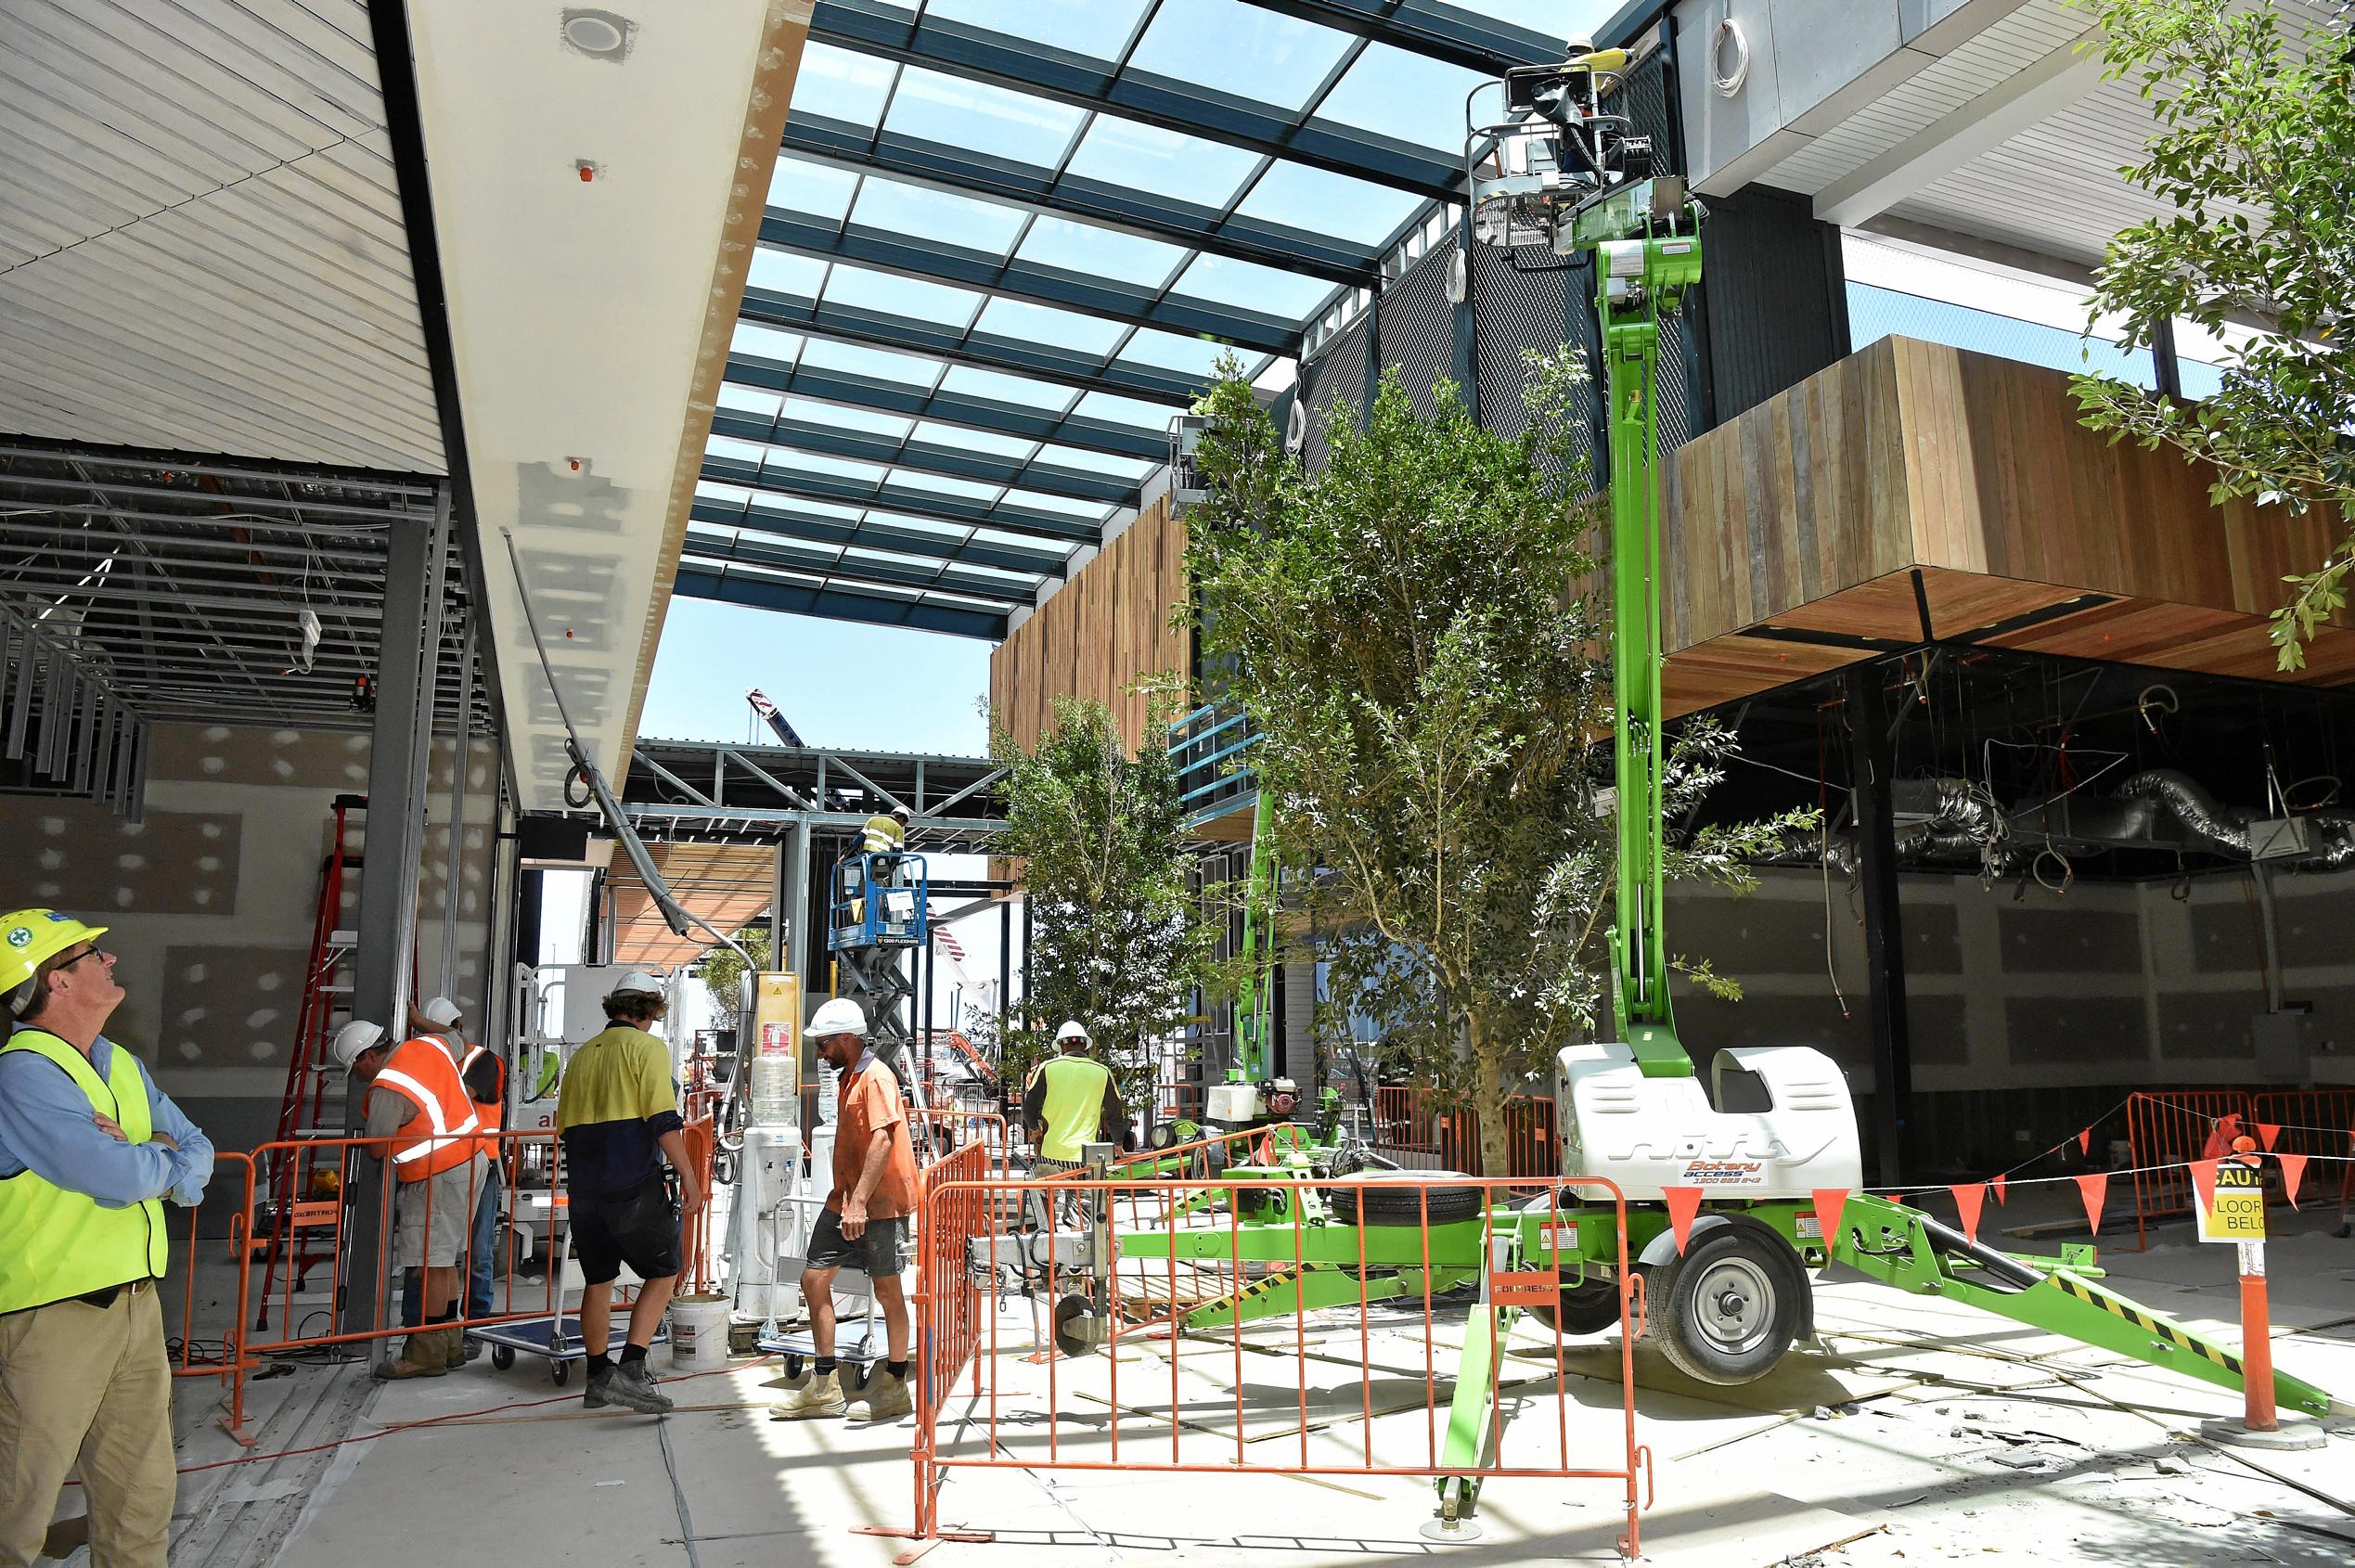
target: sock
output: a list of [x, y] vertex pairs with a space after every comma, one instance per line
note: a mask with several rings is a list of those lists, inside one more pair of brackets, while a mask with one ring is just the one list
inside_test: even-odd
[[606, 1353], [601, 1352], [586, 1357], [586, 1368], [592, 1374], [600, 1371], [610, 1371], [613, 1365], [611, 1356]]
[[821, 1377], [834, 1372], [837, 1369], [837, 1358], [833, 1356], [818, 1356], [814, 1359], [812, 1366], [814, 1374]]
[[624, 1347], [619, 1363], [624, 1368], [637, 1363], [641, 1363], [646, 1359], [648, 1347], [628, 1342]]
[[905, 1382], [908, 1379], [911, 1364], [909, 1360], [887, 1361], [884, 1364], [886, 1371], [896, 1380]]

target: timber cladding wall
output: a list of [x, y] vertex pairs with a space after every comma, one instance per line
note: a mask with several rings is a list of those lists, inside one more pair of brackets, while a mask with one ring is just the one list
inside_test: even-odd
[[993, 730], [1006, 730], [1025, 750], [1035, 746], [1047, 723], [1054, 697], [1074, 696], [1100, 700], [1110, 709], [1132, 749], [1143, 742], [1148, 700], [1130, 688], [1142, 677], [1172, 672], [1183, 678], [1190, 663], [1187, 634], [1169, 625], [1172, 610], [1185, 598], [1185, 530], [1165, 498], [1153, 504], [997, 648], [991, 661], [990, 701]]
[[[2283, 576], [2314, 568], [2343, 535], [2339, 518], [2324, 508], [2298, 517], [2241, 502], [2211, 507], [2208, 470], [2171, 453], [2112, 443], [2080, 425], [2065, 373], [1938, 345], [1893, 337], [1880, 341], [1679, 449], [1667, 472], [1665, 627], [1672, 711], [1711, 705], [1872, 654], [1872, 646], [1826, 647], [1827, 636], [1900, 645], [1957, 636], [2032, 651], [2263, 678], [2275, 674], [2265, 618], [2286, 596]], [[2326, 628], [2311, 648], [2306, 679], [2337, 681], [2355, 669], [2355, 632]], [[1776, 629], [1815, 634], [1813, 639], [1775, 640]]]

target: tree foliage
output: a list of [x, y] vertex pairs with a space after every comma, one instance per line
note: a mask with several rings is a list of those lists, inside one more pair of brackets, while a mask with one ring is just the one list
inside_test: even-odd
[[[1330, 414], [1327, 466], [1311, 474], [1291, 456], [1234, 366], [1202, 405], [1210, 420], [1199, 453], [1210, 498], [1189, 514], [1189, 570], [1200, 594], [1202, 653], [1259, 732], [1249, 765], [1272, 801], [1280, 853], [1330, 968], [1334, 1009], [1379, 1020], [1385, 1053], [1421, 1081], [1469, 1099], [1479, 1113], [1488, 1169], [1504, 1171], [1504, 1101], [1547, 1068], [1559, 1047], [1602, 1025], [1616, 843], [1607, 803], [1615, 707], [1590, 480], [1564, 414], [1587, 396], [1585, 361], [1568, 352], [1531, 361], [1529, 432], [1504, 438], [1473, 421], [1452, 383], [1435, 387], [1436, 414], [1422, 418], [1395, 375], [1383, 378], [1364, 427], [1345, 403]], [[1750, 885], [1741, 856], [1779, 832], [1781, 823], [1703, 831], [1670, 850], [1668, 874]], [[1664, 789], [1668, 811], [1680, 816], [1714, 782], [1731, 740], [1713, 725], [1680, 731]], [[1687, 971], [1728, 993], [1731, 986], [1697, 964]]]
[[[734, 951], [719, 945], [707, 949], [701, 960], [699, 973], [723, 1014], [732, 1017], [741, 996], [740, 982], [745, 971], [744, 960]], [[765, 970], [771, 962], [769, 927], [765, 923], [744, 928], [734, 934], [734, 940]]]
[[[1195, 916], [1176, 774], [1165, 748], [1148, 745], [1132, 758], [1110, 713], [1101, 702], [1061, 697], [1036, 746], [1026, 752], [1002, 727], [994, 736], [993, 753], [1009, 770], [1000, 789], [1008, 820], [994, 851], [1018, 863], [1032, 925], [1022, 1007], [995, 1039], [1002, 1082], [1018, 1090], [1031, 1063], [1050, 1049], [1053, 1031], [1067, 1018], [1083, 1023], [1126, 1093], [1135, 1091], [1151, 1043], [1174, 1034], [1191, 1012], [1192, 988], [1208, 976], [1215, 929]], [[1145, 733], [1156, 736], [1168, 719], [1168, 702], [1158, 695], [1151, 705]]]
[[[2091, 305], [2096, 316], [2122, 315], [2129, 341], [2147, 348], [2167, 321], [2188, 320], [2231, 341], [2234, 324], [2259, 324], [2221, 369], [2222, 390], [2194, 406], [2099, 375], [2079, 376], [2075, 388], [2086, 424], [2152, 449], [2164, 445], [2215, 465], [2214, 501], [2246, 497], [2298, 513], [2324, 502], [2355, 519], [2355, 374], [2338, 342], [2355, 289], [2355, 58], [2345, 16], [2298, 31], [2273, 7], [2220, 0], [2092, 0], [2107, 38], [2103, 46], [2106, 78], [2134, 84], [2158, 121], [2141, 162], [2120, 173], [2172, 209], [2118, 233], [2110, 243]], [[2309, 574], [2291, 578], [2296, 594], [2274, 616], [2273, 636], [2284, 670], [2303, 665], [2302, 641], [2344, 603], [2347, 573], [2355, 564], [2355, 535]]]

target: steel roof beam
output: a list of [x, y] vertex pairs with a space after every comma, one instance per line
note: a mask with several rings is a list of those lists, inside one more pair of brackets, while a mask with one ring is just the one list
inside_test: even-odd
[[783, 476], [772, 470], [761, 476], [758, 483], [712, 471], [709, 458], [704, 477], [714, 482], [809, 502], [894, 511], [959, 526], [984, 528], [1075, 545], [1098, 545], [1112, 519], [1090, 521], [1001, 502], [995, 504], [816, 475]]
[[[1100, 391], [1138, 399], [1170, 403], [1174, 415], [1216, 379], [1212, 372], [1196, 373], [1097, 357], [967, 329], [954, 329], [907, 318], [854, 310], [770, 289], [749, 288], [739, 314], [739, 319], [846, 343], [946, 357], [974, 367], [1013, 374], [1081, 392]], [[1264, 359], [1250, 369], [1264, 368]]]
[[689, 522], [831, 546], [867, 548], [968, 565], [984, 566], [1043, 578], [1062, 575], [1070, 565], [1067, 552], [1029, 548], [974, 538], [969, 533], [937, 534], [863, 519], [849, 521], [791, 509], [736, 507], [701, 496], [690, 505]]
[[1200, 301], [1109, 278], [1083, 276], [986, 252], [859, 227], [843, 229], [791, 210], [770, 209], [760, 225], [760, 243], [770, 248], [835, 261], [923, 282], [957, 285], [974, 291], [1131, 325], [1143, 325], [1271, 353], [1291, 353], [1300, 335], [1296, 324], [1282, 318]]
[[[869, 431], [780, 418], [774, 419], [724, 407], [714, 416], [712, 436], [822, 455], [1110, 505], [1136, 505], [1143, 479], [1127, 480], [1028, 458], [936, 444]], [[714, 463], [738, 464], [742, 459], [707, 455], [702, 477], [733, 483], [758, 483], [758, 479], [726, 479], [713, 471]]]
[[808, 366], [788, 366], [758, 355], [731, 354], [725, 379], [740, 386], [818, 399], [905, 417], [1125, 456], [1166, 461], [1166, 432], [1063, 411], [1045, 409]]
[[[424, 521], [416, 513], [329, 502], [282, 499], [29, 474], [19, 471], [0, 472], [0, 492], [11, 488], [174, 500], [215, 509], [210, 514], [196, 511], [183, 521], [193, 522], [229, 522], [238, 521], [222, 514], [256, 510], [307, 513], [338, 520], [368, 521], [383, 526]], [[108, 508], [109, 515], [118, 515], [115, 508]], [[297, 526], [291, 521], [275, 526]], [[27, 505], [43, 505], [28, 498]]]
[[1435, 199], [1454, 199], [1461, 184], [1461, 161], [1450, 154], [1329, 122], [1308, 122], [1278, 107], [1113, 63], [1093, 61], [1006, 33], [934, 17], [844, 5], [839, 0], [818, 0], [812, 12], [810, 37], [854, 51], [1091, 111], [1105, 111], [1134, 122]]
[[864, 593], [840, 585], [819, 586], [724, 577], [714, 572], [690, 565], [680, 566], [673, 591], [681, 596], [789, 612], [875, 624], [898, 625], [994, 641], [1004, 637], [1007, 618], [1003, 613]]
[[1497, 77], [1514, 66], [1557, 63], [1563, 57], [1562, 40], [1432, 0], [1245, 0], [1246, 4], [1393, 46], [1432, 59]]
[[[833, 551], [755, 539], [716, 541], [688, 533], [683, 549], [681, 561], [731, 579], [730, 566], [748, 566], [874, 585], [939, 591], [1011, 607], [1035, 603], [1036, 584], [1024, 585], [947, 566], [929, 566], [918, 561], [845, 560]], [[753, 575], [751, 581], [770, 580]]]
[[97, 446], [25, 444], [29, 437], [0, 438], [0, 459], [23, 459], [58, 463], [80, 462], [109, 468], [161, 473], [187, 474], [262, 483], [329, 485], [387, 496], [414, 499], [429, 514], [436, 482], [421, 477], [378, 474], [367, 470], [268, 467], [267, 462], [197, 456], [181, 457]]

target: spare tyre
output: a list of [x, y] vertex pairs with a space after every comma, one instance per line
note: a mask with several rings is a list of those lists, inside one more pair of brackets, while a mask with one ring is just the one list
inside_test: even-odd
[[1410, 1226], [1422, 1223], [1426, 1214], [1432, 1224], [1451, 1223], [1478, 1217], [1486, 1199], [1483, 1187], [1440, 1185], [1447, 1178], [1471, 1180], [1460, 1172], [1360, 1172], [1338, 1180], [1322, 1190], [1335, 1218], [1346, 1223], [1372, 1226]]

